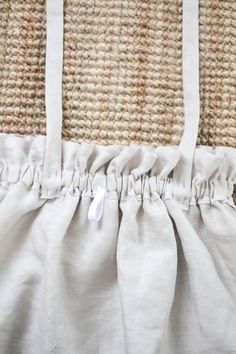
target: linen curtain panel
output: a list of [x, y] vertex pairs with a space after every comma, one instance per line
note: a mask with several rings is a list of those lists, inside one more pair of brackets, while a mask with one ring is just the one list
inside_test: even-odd
[[47, 120], [47, 136], [23, 136], [0, 134], [0, 354], [7, 354], [160, 354], [227, 354], [236, 352], [236, 212], [232, 197], [236, 176], [236, 152], [235, 148], [199, 146], [195, 148], [199, 121], [198, 22], [198, 0], [183, 0], [183, 70], [185, 117], [185, 130], [180, 146], [154, 148], [146, 146], [105, 146], [61, 141], [62, 105], [63, 0], [47, 0], [46, 98]]

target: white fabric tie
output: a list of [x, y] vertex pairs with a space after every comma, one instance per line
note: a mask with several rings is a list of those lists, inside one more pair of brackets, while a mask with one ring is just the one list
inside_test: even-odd
[[89, 208], [88, 213], [88, 218], [90, 221], [94, 221], [99, 222], [101, 218], [103, 213], [104, 201], [105, 195], [105, 191], [103, 188], [99, 187], [98, 186], [96, 193], [92, 202]]
[[183, 81], [184, 109], [185, 124], [184, 131], [179, 147], [182, 157], [180, 162], [175, 169], [173, 176], [175, 183], [176, 191], [180, 191], [180, 195], [176, 194], [176, 199], [181, 198], [183, 193], [185, 196], [185, 201], [181, 206], [188, 208], [191, 192], [192, 171], [192, 167], [195, 149], [197, 141], [200, 113], [199, 80], [199, 0], [183, 0], [183, 7], [182, 30], [182, 59]]
[[52, 199], [60, 196], [61, 180], [61, 138], [62, 116], [62, 84], [63, 62], [63, 43], [64, 27], [63, 4], [63, 0], [47, 0], [46, 5], [47, 32], [46, 49], [45, 85], [45, 100], [46, 108], [47, 130], [47, 135], [44, 166], [43, 171], [41, 198]]

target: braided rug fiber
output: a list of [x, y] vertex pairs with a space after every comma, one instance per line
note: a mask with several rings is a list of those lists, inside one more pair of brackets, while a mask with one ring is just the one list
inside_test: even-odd
[[[173, 145], [178, 144], [183, 130], [183, 101], [181, 67], [181, 32], [182, 0], [65, 0], [64, 70], [63, 85], [63, 103], [64, 107], [63, 136], [66, 140], [94, 142], [102, 144], [126, 144]], [[0, 0], [0, 132], [31, 135], [45, 134], [44, 68], [45, 60], [45, 0]], [[200, 47], [201, 119], [198, 143], [213, 146], [236, 146], [236, 89], [235, 85], [236, 67], [236, 0], [200, 0]]]

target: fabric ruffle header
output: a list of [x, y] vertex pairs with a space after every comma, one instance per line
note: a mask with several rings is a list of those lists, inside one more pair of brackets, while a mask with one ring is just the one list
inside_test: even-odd
[[[181, 154], [178, 147], [159, 147], [155, 149], [145, 146], [103, 146], [84, 143], [62, 142], [62, 168], [60, 194], [68, 193], [93, 197], [98, 187], [104, 188], [106, 198], [117, 198], [124, 200], [131, 197], [135, 197], [139, 199], [148, 198], [176, 199], [181, 203], [187, 197], [189, 204], [210, 203], [220, 200], [229, 203], [233, 203], [232, 199], [233, 187], [236, 181], [236, 150], [228, 147], [198, 147], [195, 151], [191, 191], [191, 195], [187, 196], [183, 185], [176, 183], [173, 173], [181, 158]], [[21, 181], [29, 188], [33, 188], [41, 194], [41, 184], [42, 180], [45, 146], [46, 140], [44, 136], [28, 137], [1, 135], [0, 168], [0, 187], [3, 193], [11, 184]], [[53, 192], [54, 184], [52, 179], [51, 188]], [[181, 181], [181, 176], [178, 176], [178, 181]]]

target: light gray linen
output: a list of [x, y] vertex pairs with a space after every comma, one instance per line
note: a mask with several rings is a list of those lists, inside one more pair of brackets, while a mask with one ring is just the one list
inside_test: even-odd
[[[62, 185], [60, 198], [54, 199], [41, 199], [40, 194], [44, 157], [45, 137], [25, 137], [0, 135], [0, 174], [0, 354], [44, 354], [48, 353], [69, 354], [221, 354], [236, 353], [236, 211], [231, 199], [232, 189], [236, 179], [236, 150], [231, 148], [196, 148], [192, 180], [191, 204], [188, 210], [181, 204], [182, 189], [175, 182], [171, 176], [180, 160], [179, 149], [174, 147], [155, 149], [135, 146], [127, 147], [111, 146], [105, 147], [85, 144], [63, 143]], [[103, 213], [100, 222], [88, 221], [88, 210], [98, 186], [102, 186], [106, 191]]]

